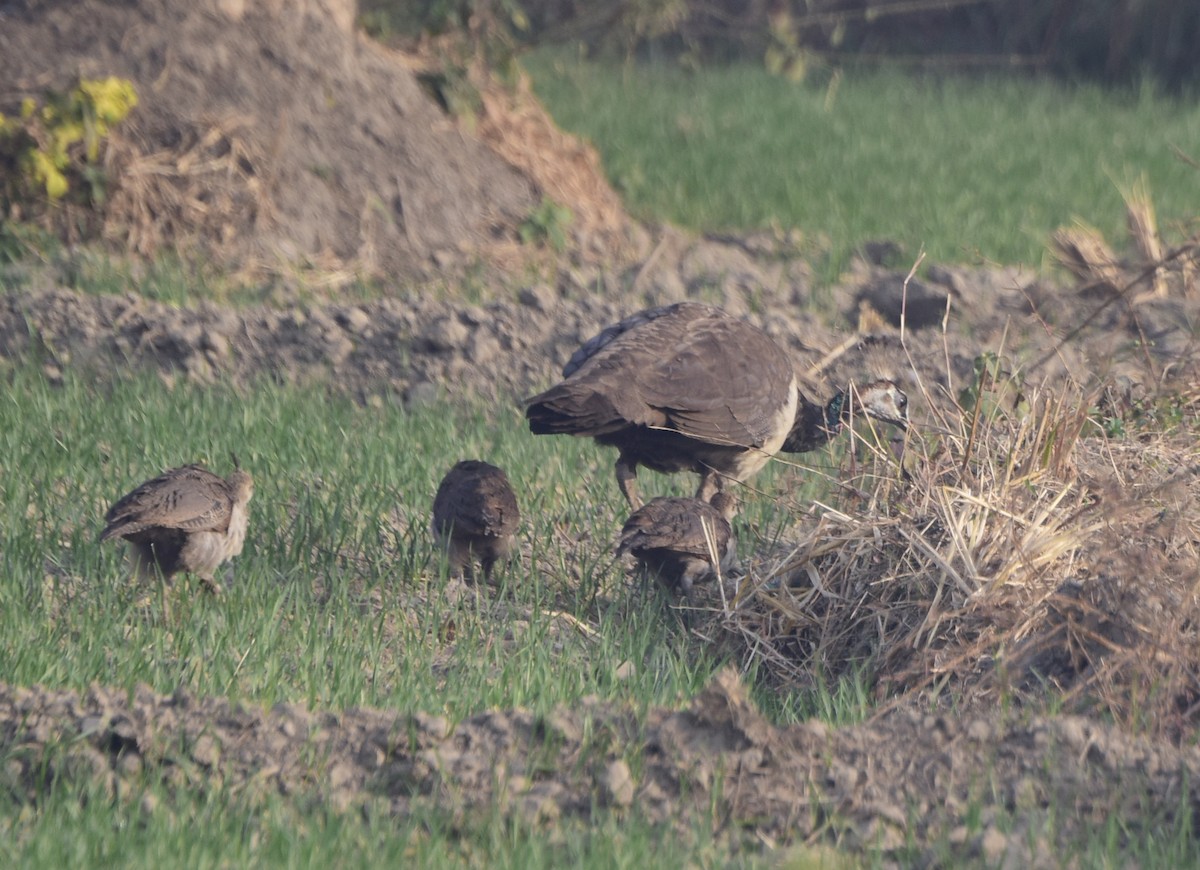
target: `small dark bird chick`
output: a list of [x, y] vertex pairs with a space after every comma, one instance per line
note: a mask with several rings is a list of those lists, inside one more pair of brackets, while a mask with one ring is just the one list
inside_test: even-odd
[[638, 465], [666, 473], [690, 470], [702, 476], [696, 497], [708, 502], [727, 480], [744, 481], [757, 472], [779, 451], [800, 452], [815, 449], [837, 434], [851, 414], [860, 413], [904, 428], [907, 420], [907, 397], [892, 381], [880, 380], [840, 392], [824, 406], [810, 401], [801, 394], [791, 359], [764, 331], [714, 306], [687, 302], [642, 311], [602, 331], [577, 350], [563, 370], [563, 382], [527, 400], [526, 415], [532, 433], [588, 436], [618, 449], [615, 470], [618, 484], [632, 509], [643, 505], [635, 484]]
[[479, 460], [463, 460], [449, 470], [441, 482], [433, 503], [432, 514], [432, 532], [446, 550], [451, 569], [456, 574], [461, 574], [468, 583], [474, 583], [473, 562], [477, 559], [481, 562], [485, 578], [490, 584], [494, 566], [497, 561], [507, 558], [513, 546], [520, 515], [515, 494], [504, 471], [493, 465]]
[[195, 574], [212, 592], [220, 591], [215, 579], [216, 569], [225, 561], [240, 554], [243, 548], [248, 524], [248, 504], [255, 492], [252, 476], [238, 468], [226, 478], [219, 477], [199, 465], [192, 464], [171, 469], [139, 486], [112, 505], [105, 515], [106, 525], [100, 537], [101, 541], [122, 537], [129, 542], [137, 575], [143, 578], [159, 572], [166, 580], [181, 572]]
[[715, 573], [715, 566], [729, 568], [736, 557], [731, 522], [736, 513], [736, 500], [732, 494], [723, 491], [716, 494], [711, 504], [692, 498], [659, 497], [651, 500], [631, 515], [622, 530], [616, 555], [632, 554], [643, 572], [656, 576], [669, 589], [678, 589], [689, 597], [694, 585]]

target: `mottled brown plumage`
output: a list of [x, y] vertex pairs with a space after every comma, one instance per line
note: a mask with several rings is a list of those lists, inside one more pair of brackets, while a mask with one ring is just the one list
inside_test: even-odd
[[658, 497], [648, 502], [630, 516], [623, 527], [617, 550], [618, 556], [628, 553], [632, 554], [644, 572], [656, 576], [666, 586], [689, 595], [694, 585], [715, 572], [714, 564], [727, 569], [736, 556], [731, 523], [736, 511], [736, 502], [731, 493], [719, 492], [714, 496], [712, 505], [695, 498]]
[[490, 584], [495, 563], [508, 557], [513, 545], [520, 518], [516, 496], [504, 471], [494, 465], [476, 460], [463, 460], [449, 470], [440, 483], [432, 507], [432, 530], [441, 545], [446, 549], [452, 571], [463, 576], [467, 582], [474, 582], [473, 563], [477, 559], [481, 562], [485, 578]]
[[138, 575], [144, 577], [159, 572], [166, 580], [180, 572], [195, 574], [212, 590], [218, 590], [214, 572], [225, 561], [240, 554], [243, 548], [248, 522], [248, 504], [255, 492], [251, 475], [239, 468], [224, 479], [195, 464], [171, 469], [139, 486], [112, 505], [105, 515], [106, 525], [100, 537], [101, 541], [122, 537], [130, 543]]
[[661, 472], [693, 471], [701, 475], [697, 498], [708, 502], [723, 486], [726, 478], [744, 482], [781, 449], [798, 452], [814, 449], [837, 433], [849, 413], [860, 412], [904, 426], [907, 399], [894, 383], [882, 380], [836, 396], [824, 407], [801, 396], [790, 357], [765, 332], [713, 306], [688, 302], [643, 311], [609, 327], [583, 345], [565, 366], [561, 383], [527, 401], [526, 414], [532, 433], [585, 435], [617, 448], [616, 477], [623, 494], [635, 510], [642, 504], [634, 482], [639, 464]]

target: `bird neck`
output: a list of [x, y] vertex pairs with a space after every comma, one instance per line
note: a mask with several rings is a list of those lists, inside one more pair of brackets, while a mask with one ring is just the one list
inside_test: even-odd
[[818, 448], [829, 442], [840, 430], [848, 410], [845, 391], [840, 391], [824, 406], [812, 402], [803, 396], [800, 397], [794, 423], [781, 449], [785, 452], [794, 453], [807, 452]]

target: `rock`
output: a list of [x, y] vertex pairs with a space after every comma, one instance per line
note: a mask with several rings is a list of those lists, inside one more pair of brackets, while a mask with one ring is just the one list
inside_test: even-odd
[[1009, 842], [1008, 837], [995, 826], [990, 826], [980, 837], [978, 843], [980, 851], [989, 862], [998, 862], [1006, 853]]
[[518, 294], [518, 301], [523, 305], [544, 313], [552, 311], [558, 300], [557, 291], [551, 286], [544, 284], [537, 284], [521, 289]]
[[631, 805], [635, 792], [635, 786], [630, 769], [625, 761], [621, 759], [615, 759], [606, 766], [599, 779], [602, 800], [610, 806], [627, 807]]
[[780, 284], [780, 270], [776, 264], [764, 269], [739, 246], [709, 241], [700, 241], [690, 247], [680, 259], [679, 272], [690, 293], [694, 294], [707, 288], [719, 289], [722, 297], [721, 302], [732, 310], [744, 309], [747, 300], [769, 290], [773, 290]]
[[373, 322], [371, 316], [360, 307], [353, 307], [343, 312], [340, 318], [343, 326], [352, 333], [358, 335], [366, 335]]
[[327, 772], [327, 782], [330, 788], [336, 792], [344, 790], [356, 779], [355, 771], [353, 766], [347, 763], [341, 762], [337, 762], [330, 766]]
[[900, 243], [890, 240], [869, 240], [862, 243], [861, 254], [864, 260], [873, 266], [894, 268], [901, 265], [899, 261], [903, 254], [903, 247]]
[[423, 734], [427, 735], [435, 740], [444, 740], [449, 736], [452, 730], [448, 719], [443, 716], [419, 712], [413, 715], [413, 721]]
[[486, 365], [494, 361], [501, 351], [500, 343], [491, 333], [480, 327], [472, 335], [467, 345], [466, 352], [471, 362], [477, 365]]
[[133, 779], [140, 775], [144, 769], [144, 765], [142, 757], [134, 753], [126, 753], [119, 756], [116, 766], [117, 771], [124, 779]]
[[354, 350], [354, 344], [340, 329], [325, 334], [325, 354], [330, 363], [335, 366], [341, 366], [350, 356]]
[[110, 797], [115, 793], [115, 775], [105, 755], [89, 745], [82, 744], [73, 747], [66, 751], [61, 763], [62, 774], [69, 780], [98, 790]]
[[435, 403], [440, 397], [441, 392], [438, 385], [429, 381], [422, 381], [413, 385], [405, 395], [405, 404], [410, 407], [421, 407]]
[[992, 738], [993, 730], [991, 725], [986, 720], [980, 719], [976, 719], [971, 721], [967, 728], [967, 735], [973, 740], [981, 742], [986, 742]]
[[563, 791], [562, 786], [551, 780], [536, 783], [528, 792], [521, 796], [520, 803], [521, 808], [528, 821], [536, 824], [541, 823], [551, 823], [556, 821], [562, 816], [562, 808], [560, 804], [560, 797]]
[[637, 666], [632, 662], [627, 660], [620, 663], [615, 670], [613, 674], [614, 678], [618, 681], [625, 681], [634, 677], [637, 673]]
[[469, 333], [469, 329], [454, 316], [445, 316], [431, 322], [421, 335], [421, 340], [426, 347], [433, 352], [442, 353], [460, 349], [465, 346]]
[[191, 756], [195, 762], [209, 768], [215, 768], [220, 760], [220, 751], [217, 742], [210, 735], [204, 734], [198, 737], [192, 747]]
[[356, 761], [361, 767], [369, 773], [382, 768], [387, 759], [386, 754], [383, 749], [373, 742], [368, 742], [363, 745], [356, 756]]
[[856, 299], [857, 304], [867, 303], [892, 326], [900, 327], [902, 315], [906, 328], [916, 329], [939, 326], [945, 314], [948, 296], [947, 291], [934, 289], [917, 278], [910, 279], [905, 289], [906, 273], [895, 272], [878, 276], [860, 290]]
[[201, 344], [202, 348], [214, 358], [221, 359], [228, 357], [230, 354], [230, 344], [228, 339], [222, 334], [211, 328], [205, 330], [202, 336]]

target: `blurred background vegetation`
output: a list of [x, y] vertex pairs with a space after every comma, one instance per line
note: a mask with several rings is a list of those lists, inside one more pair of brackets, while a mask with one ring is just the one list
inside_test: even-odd
[[1150, 79], [1169, 91], [1185, 90], [1195, 81], [1200, 62], [1200, 5], [1193, 0], [597, 0], [360, 0], [363, 22], [379, 36], [400, 38], [457, 31], [468, 32], [492, 50], [569, 42], [593, 53], [628, 58], [669, 57], [691, 66], [760, 59], [773, 71], [800, 79], [814, 66], [867, 61], [902, 62], [945, 69], [1014, 68], [1109, 84], [1135, 84]]

